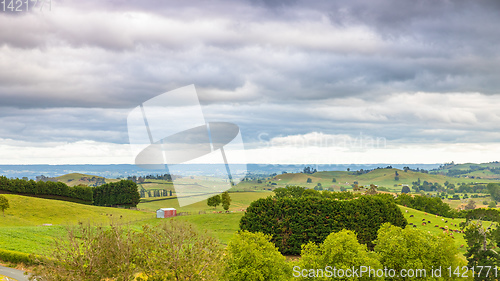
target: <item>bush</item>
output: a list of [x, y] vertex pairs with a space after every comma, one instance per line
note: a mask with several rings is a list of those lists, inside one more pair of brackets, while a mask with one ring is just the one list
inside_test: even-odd
[[367, 244], [369, 248], [374, 248], [372, 241], [376, 239], [378, 229], [383, 223], [388, 222], [401, 227], [406, 226], [407, 222], [400, 210], [394, 202], [382, 196], [361, 196], [360, 198], [346, 201], [317, 197], [283, 198], [269, 198], [256, 200], [250, 205], [240, 222], [240, 229], [255, 232], [262, 232], [272, 236], [272, 241], [279, 249], [282, 254], [300, 254], [302, 244], [310, 242], [321, 243], [330, 233], [339, 231], [343, 229], [353, 230], [357, 235], [358, 241], [363, 244]]
[[[118, 280], [126, 281], [136, 280], [135, 275], [140, 272], [150, 280], [203, 280], [212, 281], [219, 280], [221, 265], [221, 249], [215, 238], [197, 233], [191, 226], [171, 220], [167, 222], [163, 221], [157, 226], [145, 225], [140, 233], [113, 223], [110, 227], [94, 227], [82, 224], [69, 230], [67, 239], [56, 240], [51, 255], [53, 259], [43, 262], [33, 270], [30, 280]], [[139, 277], [137, 280], [144, 280]]]
[[[336, 233], [331, 233], [322, 244], [318, 245], [312, 242], [302, 246], [301, 259], [294, 265], [292, 273], [294, 277], [303, 277], [299, 279], [331, 280], [331, 273], [326, 272], [326, 270], [332, 271], [334, 266], [337, 272], [342, 269], [345, 273], [348, 269], [357, 268], [363, 266], [370, 267], [376, 270], [382, 269], [382, 265], [378, 260], [377, 254], [368, 251], [366, 245], [359, 244], [357, 240], [354, 232], [347, 230], [343, 230]], [[307, 275], [315, 278], [304, 278], [304, 275]], [[376, 280], [384, 280], [383, 277]], [[365, 280], [369, 278], [359, 278]]]
[[34, 265], [38, 263], [36, 257], [32, 255], [24, 253], [13, 251], [0, 249], [0, 260], [5, 262], [9, 262], [18, 264], [19, 263], [23, 263], [27, 265]]
[[[440, 234], [436, 236], [422, 230], [411, 228], [407, 228], [403, 229], [399, 227], [393, 226], [387, 223], [380, 228], [376, 242], [375, 251], [379, 255], [379, 259], [384, 267], [394, 269], [396, 273], [403, 269], [425, 269], [428, 274], [433, 269], [442, 268], [442, 276], [447, 280], [452, 280], [461, 279], [454, 275], [449, 276], [445, 269], [450, 266], [454, 268], [465, 266], [466, 262], [461, 258], [457, 248], [455, 247], [454, 240], [449, 236], [444, 234]], [[427, 274], [427, 278], [419, 278], [419, 280], [438, 280]], [[395, 278], [389, 280], [399, 280], [401, 279]]]
[[243, 231], [233, 236], [225, 251], [225, 263], [224, 278], [229, 281], [263, 280], [261, 281], [274, 280], [278, 281], [290, 279], [291, 274], [291, 269], [284, 256], [282, 256], [276, 247], [270, 242], [271, 236], [260, 233], [252, 233], [247, 231]]

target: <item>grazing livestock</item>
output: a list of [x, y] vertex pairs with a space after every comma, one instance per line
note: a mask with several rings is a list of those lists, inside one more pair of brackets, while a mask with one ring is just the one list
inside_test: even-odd
[[410, 217], [414, 217], [414, 215], [410, 215]]
[[418, 226], [414, 225], [412, 226], [415, 228]]
[[435, 227], [439, 227], [439, 225], [435, 225]]
[[422, 222], [422, 225], [425, 226], [427, 224], [424, 222]]
[[430, 224], [432, 222], [430, 221], [426, 222]]
[[445, 221], [445, 223], [448, 223], [448, 221]]

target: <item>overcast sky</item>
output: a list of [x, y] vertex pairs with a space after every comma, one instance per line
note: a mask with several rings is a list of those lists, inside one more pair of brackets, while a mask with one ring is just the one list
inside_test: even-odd
[[196, 1], [83, 1], [53, 0], [28, 12], [0, 12], [0, 164], [133, 163], [127, 128], [127, 116], [136, 106], [158, 95], [194, 83], [207, 120], [233, 122], [241, 128], [248, 163], [409, 163], [484, 162], [500, 160], [500, 1], [389, 0], [309, 1], [296, 0]]

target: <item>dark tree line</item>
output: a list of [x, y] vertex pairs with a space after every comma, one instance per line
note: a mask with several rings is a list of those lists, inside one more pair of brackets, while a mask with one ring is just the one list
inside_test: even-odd
[[90, 204], [101, 206], [109, 206], [122, 205], [135, 207], [139, 203], [140, 197], [137, 186], [133, 181], [124, 180], [114, 183], [103, 184], [97, 187], [85, 186], [86, 185], [69, 186], [65, 183], [48, 181], [47, 182], [21, 179], [9, 179], [4, 176], [0, 176], [0, 190], [2, 190], [18, 194], [35, 195], [52, 195], [65, 197], [84, 201]]

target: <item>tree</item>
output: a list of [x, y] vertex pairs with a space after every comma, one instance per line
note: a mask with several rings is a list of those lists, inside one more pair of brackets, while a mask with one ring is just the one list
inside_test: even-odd
[[4, 211], [8, 208], [10, 207], [8, 199], [5, 196], [1, 195], [0, 196], [0, 209], [2, 210], [3, 214], [4, 217], [5, 215]]
[[[327, 278], [325, 270], [329, 266], [333, 268], [329, 269], [332, 271], [334, 266], [337, 271], [345, 271], [352, 268], [358, 268], [362, 266], [370, 267], [375, 270], [384, 268], [378, 260], [376, 254], [368, 251], [367, 246], [359, 243], [354, 232], [350, 230], [343, 229], [339, 232], [334, 232], [328, 235], [324, 241], [320, 245], [310, 242], [302, 247], [301, 258], [293, 268], [293, 277], [309, 277], [316, 280], [330, 280], [333, 278]], [[312, 272], [308, 269], [322, 269], [322, 273], [316, 270]], [[307, 268], [307, 273], [302, 271]], [[363, 277], [359, 280], [365, 280]]]
[[[447, 280], [461, 279], [455, 275], [449, 276], [444, 268], [453, 265], [454, 268], [459, 266], [460, 268], [466, 264], [460, 257], [458, 250], [455, 246], [454, 241], [449, 235], [444, 234], [434, 235], [426, 231], [414, 228], [407, 227], [403, 229], [399, 227], [393, 226], [386, 222], [378, 231], [378, 235], [376, 241], [375, 252], [379, 255], [379, 259], [383, 266], [400, 273], [402, 269], [416, 268], [414, 269], [424, 269], [428, 272], [439, 267], [443, 268], [442, 276]], [[437, 280], [427, 274], [427, 278], [419, 278], [419, 280]], [[393, 279], [397, 281], [402, 279]]]
[[[467, 242], [467, 251], [465, 255], [468, 262], [468, 267], [486, 266], [490, 266], [493, 268], [500, 265], [500, 255], [495, 249], [500, 241], [500, 229], [498, 228], [498, 224], [500, 216], [498, 211], [493, 209], [475, 209], [467, 213], [466, 221], [461, 223], [460, 226], [465, 229], [464, 232], [464, 237]], [[474, 280], [497, 280], [495, 276], [487, 276], [483, 275]], [[489, 220], [490, 222], [482, 221], [484, 220]], [[484, 222], [487, 226], [482, 226]]]
[[225, 280], [238, 281], [255, 280], [262, 281], [269, 280], [273, 281], [288, 280], [291, 272], [290, 264], [286, 262], [286, 258], [282, 255], [270, 240], [271, 236], [259, 232], [253, 233], [246, 231], [241, 231], [234, 235], [225, 250], [225, 265], [224, 276]]
[[469, 200], [467, 205], [464, 208], [467, 210], [472, 210], [476, 208], [476, 204], [474, 200]]
[[401, 193], [410, 193], [411, 191], [409, 187], [405, 185], [405, 186], [402, 187]]
[[224, 210], [228, 211], [230, 205], [232, 200], [231, 199], [229, 194], [226, 190], [226, 192], [222, 193], [221, 200], [222, 205], [224, 209]]
[[222, 200], [220, 196], [221, 195], [216, 195], [207, 199], [207, 205], [211, 207], [214, 207], [215, 210], [217, 206], [221, 204]]
[[488, 205], [489, 208], [496, 208], [496, 202], [494, 201], [490, 201]]
[[333, 177], [332, 182], [336, 182], [336, 178], [334, 178]]
[[366, 194], [370, 195], [374, 195], [377, 194], [377, 186], [373, 184], [370, 184], [370, 188], [367, 190]]
[[500, 201], [500, 185], [496, 183], [490, 183], [487, 185], [487, 189], [491, 196], [491, 199], [495, 201]]
[[307, 178], [307, 183], [312, 183], [312, 179], [311, 178]]

